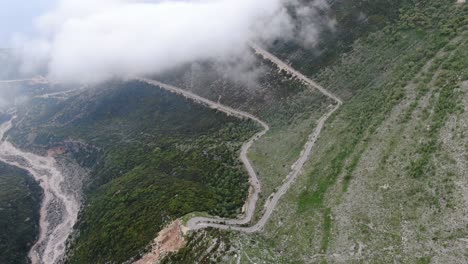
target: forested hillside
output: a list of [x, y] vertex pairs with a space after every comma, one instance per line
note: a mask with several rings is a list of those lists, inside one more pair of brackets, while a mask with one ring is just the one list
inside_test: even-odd
[[21, 120], [10, 134], [18, 145], [40, 152], [63, 149], [91, 171], [85, 187], [86, 203], [78, 225], [78, 231], [70, 249], [70, 263], [92, 263], [123, 262], [138, 254], [154, 237], [166, 222], [194, 211], [206, 211], [220, 216], [234, 217], [240, 210], [246, 198], [248, 185], [248, 179], [237, 157], [240, 144], [252, 135], [257, 128], [255, 124], [208, 109], [169, 93], [142, 83], [133, 82], [129, 83], [110, 83], [94, 89], [84, 91], [67, 99], [36, 98], [17, 113]]
[[38, 221], [39, 223], [39, 208], [41, 197], [41, 189], [31, 176], [27, 174], [27, 172], [5, 164], [0, 162], [0, 253], [0, 263], [22, 264], [29, 263], [28, 256], [28, 252], [39, 234]]

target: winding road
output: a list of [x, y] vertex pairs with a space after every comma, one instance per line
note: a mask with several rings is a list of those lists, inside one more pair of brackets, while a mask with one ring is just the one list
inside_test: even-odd
[[[251, 45], [256, 54], [274, 63], [280, 69], [289, 73], [310, 87], [316, 89], [336, 102], [318, 121], [317, 125], [305, 145], [299, 157], [292, 167], [283, 184], [279, 187], [278, 191], [272, 194], [266, 202], [263, 213], [259, 221], [251, 226], [242, 226], [252, 222], [261, 190], [261, 184], [253, 166], [247, 155], [253, 144], [267, 133], [270, 128], [268, 124], [252, 114], [226, 106], [199, 96], [189, 91], [154, 80], [143, 78], [136, 79], [185, 97], [198, 103], [232, 116], [244, 119], [249, 119], [259, 124], [263, 129], [242, 145], [240, 157], [249, 175], [250, 186], [249, 195], [244, 208], [244, 213], [241, 218], [233, 219], [198, 217], [191, 218], [187, 223], [188, 229], [193, 230], [203, 229], [208, 227], [252, 233], [262, 230], [270, 218], [282, 196], [287, 192], [295, 180], [300, 174], [305, 163], [309, 158], [312, 150], [327, 120], [343, 104], [340, 99], [309, 78], [297, 71], [270, 53], [255, 45]], [[33, 264], [40, 263], [58, 263], [65, 253], [65, 243], [76, 222], [81, 202], [66, 185], [66, 176], [58, 167], [54, 158], [40, 156], [19, 150], [4, 138], [5, 133], [12, 127], [12, 120], [0, 125], [0, 161], [22, 168], [30, 172], [40, 184], [44, 191], [44, 195], [41, 207], [40, 222], [40, 235], [38, 240], [32, 248], [29, 255]], [[0, 80], [0, 84], [26, 82], [45, 83], [47, 79], [39, 77], [30, 79], [18, 80]], [[40, 97], [47, 98], [62, 95], [70, 91], [47, 94]]]
[[256, 45], [250, 44], [256, 54], [274, 63], [281, 70], [288, 72], [308, 86], [315, 89], [336, 102], [336, 105], [330, 107], [329, 111], [320, 118], [314, 130], [308, 139], [298, 159], [293, 165], [291, 170], [286, 179], [277, 192], [273, 193], [266, 202], [264, 211], [262, 216], [258, 222], [251, 226], [240, 226], [251, 222], [254, 215], [256, 206], [261, 190], [261, 185], [247, 154], [253, 143], [268, 132], [269, 128], [268, 124], [251, 114], [241, 111], [232, 108], [199, 96], [195, 94], [177, 87], [154, 80], [143, 78], [138, 78], [139, 80], [159, 87], [168, 91], [185, 97], [199, 103], [233, 116], [250, 119], [261, 125], [264, 129], [260, 132], [256, 134], [242, 146], [240, 157], [248, 172], [250, 179], [250, 186], [249, 196], [246, 202], [244, 214], [242, 218], [232, 219], [197, 217], [191, 218], [187, 223], [187, 227], [191, 230], [196, 230], [211, 227], [220, 229], [242, 231], [240, 232], [253, 233], [262, 230], [268, 221], [282, 196], [288, 191], [292, 184], [299, 175], [305, 163], [309, 158], [312, 150], [328, 118], [342, 105], [342, 101], [336, 96], [312, 80], [291, 67], [272, 54]]

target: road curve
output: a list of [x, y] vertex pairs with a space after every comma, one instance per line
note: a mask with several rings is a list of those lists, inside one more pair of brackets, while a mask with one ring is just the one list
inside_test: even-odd
[[271, 195], [265, 204], [265, 209], [261, 218], [255, 225], [246, 227], [236, 225], [232, 224], [237, 222], [237, 220], [227, 220], [198, 217], [193, 218], [188, 221], [188, 225], [189, 229], [194, 230], [200, 229], [208, 227], [212, 227], [220, 229], [241, 231], [247, 233], [253, 233], [262, 230], [268, 221], [282, 196], [288, 191], [292, 184], [299, 175], [305, 163], [309, 158], [313, 147], [321, 132], [327, 119], [341, 106], [337, 104], [329, 111], [325, 115], [321, 117], [314, 131], [310, 136], [298, 160], [294, 164], [291, 171], [288, 175], [285, 182], [281, 186], [278, 191]]
[[[232, 108], [199, 96], [189, 91], [167, 84], [158, 81], [145, 78], [136, 78], [140, 81], [159, 87], [168, 91], [185, 97], [198, 103], [217, 110], [229, 115], [252, 120], [264, 128], [242, 145], [240, 157], [249, 175], [250, 187], [249, 196], [244, 207], [244, 215], [240, 218], [232, 219], [197, 217], [191, 218], [187, 223], [187, 227], [191, 230], [196, 230], [211, 227], [221, 229], [243, 231], [241, 232], [251, 233], [261, 231], [271, 216], [281, 197], [288, 191], [292, 184], [299, 175], [305, 163], [309, 158], [312, 150], [328, 118], [342, 105], [342, 101], [336, 96], [322, 87], [314, 81], [294, 69], [267, 51], [254, 44], [250, 44], [256, 54], [274, 63], [280, 70], [284, 70], [300, 80], [306, 85], [319, 91], [336, 102], [334, 106], [320, 118], [314, 130], [308, 139], [298, 159], [293, 165], [291, 170], [286, 179], [277, 192], [273, 193], [266, 202], [263, 214], [259, 221], [255, 225], [249, 226], [239, 226], [249, 223], [253, 218], [261, 189], [261, 185], [254, 168], [247, 156], [249, 150], [255, 142], [267, 133], [270, 129], [267, 123], [252, 114]], [[32, 82], [41, 82], [48, 81], [44, 78], [38, 78], [19, 80], [0, 80], [0, 84], [5, 83], [11, 83], [31, 81]]]
[[316, 89], [326, 96], [335, 101], [336, 105], [330, 107], [329, 111], [320, 118], [314, 130], [308, 139], [298, 159], [293, 165], [291, 170], [286, 179], [277, 192], [273, 193], [266, 202], [263, 214], [259, 221], [255, 225], [249, 226], [240, 226], [248, 223], [252, 220], [261, 189], [260, 182], [250, 161], [247, 156], [248, 151], [256, 140], [257, 140], [268, 132], [269, 126], [264, 122], [251, 114], [241, 111], [232, 108], [199, 96], [195, 94], [177, 87], [153, 80], [142, 78], [138, 78], [139, 80], [182, 96], [209, 107], [240, 118], [248, 118], [260, 124], [264, 129], [260, 132], [254, 135], [250, 140], [243, 144], [241, 151], [240, 158], [244, 164], [249, 174], [251, 186], [248, 199], [247, 199], [243, 218], [233, 219], [198, 217], [191, 218], [187, 223], [187, 227], [191, 230], [196, 230], [211, 227], [220, 229], [242, 231], [240, 232], [252, 233], [261, 231], [271, 216], [281, 197], [288, 191], [292, 184], [299, 175], [305, 163], [309, 158], [312, 150], [328, 118], [342, 105], [342, 101], [336, 96], [309, 78], [294, 69], [270, 53], [256, 45], [251, 45], [256, 54], [274, 63], [278, 68], [287, 72], [294, 76], [310, 87]]

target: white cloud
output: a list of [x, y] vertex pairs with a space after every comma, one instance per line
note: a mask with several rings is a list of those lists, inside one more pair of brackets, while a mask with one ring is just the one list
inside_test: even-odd
[[[292, 37], [294, 26], [285, 8], [286, 0], [212, 0], [168, 1], [104, 0], [58, 0], [56, 7], [38, 20], [37, 27], [39, 38], [17, 38], [16, 46], [26, 59], [25, 69], [30, 70], [40, 65], [46, 65], [51, 78], [60, 81], [97, 82], [112, 78], [161, 72], [191, 61], [211, 59], [226, 59], [243, 53], [249, 41], [258, 40], [270, 40], [283, 36]], [[313, 26], [307, 24], [307, 29], [313, 32]]]

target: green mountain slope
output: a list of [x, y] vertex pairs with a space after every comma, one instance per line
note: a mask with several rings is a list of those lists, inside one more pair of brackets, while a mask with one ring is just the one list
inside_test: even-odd
[[[367, 30], [349, 48], [343, 47], [337, 50], [340, 54], [326, 63], [309, 60], [307, 55], [296, 56], [284, 47], [277, 52], [330, 90], [341, 96], [345, 102], [337, 114], [328, 122], [302, 175], [292, 188], [283, 198], [264, 231], [254, 235], [231, 232], [206, 231], [190, 235], [188, 248], [167, 258], [164, 263], [184, 263], [190, 260], [202, 263], [348, 263], [387, 263], [397, 261], [404, 263], [463, 263], [466, 258], [466, 200], [466, 158], [467, 91], [467, 9], [454, 1], [408, 1], [400, 6], [389, 6], [396, 9], [396, 18], [387, 18], [382, 29]], [[228, 248], [219, 241], [230, 240]], [[356, 4], [361, 1], [348, 1]]]
[[27, 256], [30, 249], [37, 237], [39, 232], [38, 226], [39, 218], [39, 208], [41, 196], [41, 189], [31, 176], [26, 172], [0, 162], [0, 253], [0, 263], [18, 264], [29, 263]]
[[[256, 125], [248, 121], [242, 121], [195, 104], [185, 99], [145, 84], [135, 83], [116, 83], [82, 92], [65, 100], [47, 99], [35, 99], [24, 108], [19, 110], [18, 116], [22, 119], [10, 133], [15, 143], [40, 152], [53, 148], [62, 147], [91, 171], [85, 192], [87, 198], [85, 207], [79, 222], [77, 236], [71, 246], [69, 263], [93, 263], [122, 262], [136, 256], [154, 237], [166, 222], [194, 211], [207, 211], [213, 214], [232, 217], [239, 212], [246, 198], [248, 185], [247, 176], [237, 158], [239, 146], [257, 130]], [[76, 146], [85, 146], [77, 151]]]
[[253, 145], [248, 154], [249, 159], [253, 162], [262, 185], [259, 204], [263, 204], [272, 192], [282, 183], [290, 168], [297, 158], [315, 125], [319, 118], [327, 111], [327, 107], [334, 103], [330, 99], [299, 81], [295, 79], [288, 73], [279, 70], [268, 60], [258, 58], [254, 65], [247, 69], [232, 69], [234, 73], [225, 71], [227, 66], [212, 62], [193, 63], [175, 71], [157, 76], [155, 78], [191, 91], [199, 95], [221, 103], [228, 106], [254, 114], [269, 124], [271, 130]]

